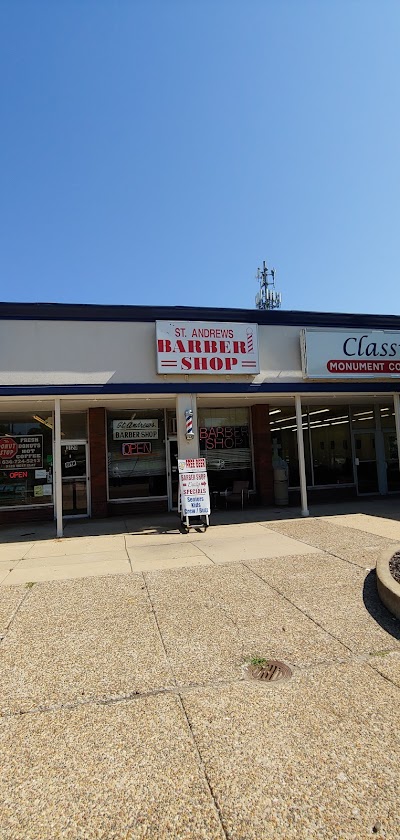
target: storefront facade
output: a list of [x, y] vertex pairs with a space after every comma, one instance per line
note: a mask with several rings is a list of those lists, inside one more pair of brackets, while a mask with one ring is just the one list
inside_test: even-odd
[[297, 312], [177, 308], [83, 306], [40, 304], [2, 304], [0, 308], [2, 361], [0, 376], [0, 523], [56, 518], [60, 534], [64, 517], [126, 515], [177, 508], [177, 457], [206, 456], [211, 494], [215, 502], [237, 480], [246, 482], [253, 504], [273, 505], [273, 464], [278, 457], [288, 464], [289, 500], [307, 514], [309, 502], [400, 493], [399, 451], [400, 317]]

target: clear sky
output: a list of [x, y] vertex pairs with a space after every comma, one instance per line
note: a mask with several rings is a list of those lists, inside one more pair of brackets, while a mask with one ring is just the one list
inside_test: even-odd
[[256, 269], [263, 259], [276, 268], [284, 309], [400, 313], [400, 107], [400, 0], [98, 0], [0, 0], [0, 300], [254, 307]]

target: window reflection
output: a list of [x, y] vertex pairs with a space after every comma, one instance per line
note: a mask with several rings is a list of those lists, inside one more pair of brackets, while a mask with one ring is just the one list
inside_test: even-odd
[[[336, 484], [350, 484], [354, 482], [351, 444], [349, 411], [346, 405], [332, 406], [302, 406], [303, 432], [307, 485], [312, 486], [320, 486]], [[270, 424], [273, 453], [286, 461], [289, 468], [289, 487], [299, 487], [299, 474], [297, 446], [296, 416], [292, 407], [278, 408], [270, 407]]]

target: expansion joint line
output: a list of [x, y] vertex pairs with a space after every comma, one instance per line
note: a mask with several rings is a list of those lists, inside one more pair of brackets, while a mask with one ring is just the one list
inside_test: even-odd
[[195, 754], [198, 766], [202, 775], [212, 801], [219, 824], [225, 840], [229, 839], [220, 808], [217, 801], [209, 776], [193, 731], [193, 730], [177, 681], [174, 671], [170, 662], [155, 608], [150, 593], [145, 574], [142, 573], [144, 583], [156, 626], [160, 641], [163, 648], [168, 667], [176, 687], [176, 695]]
[[20, 610], [25, 601], [28, 597], [30, 593], [30, 589], [27, 589], [19, 602], [13, 612], [4, 628], [4, 633], [0, 634], [0, 643], [2, 642], [10, 629], [13, 622]]
[[[359, 656], [344, 642], [324, 627], [323, 625], [293, 602], [282, 592], [277, 588], [273, 586], [260, 575], [252, 569], [244, 562], [241, 563], [255, 576], [274, 591], [282, 597], [302, 614], [331, 637], [334, 640], [338, 642], [352, 654], [352, 661], [359, 661]], [[366, 654], [364, 661], [366, 665], [372, 669], [374, 673], [379, 675], [388, 682], [397, 688], [399, 688], [398, 684], [389, 677], [383, 674], [374, 667], [371, 661], [371, 654]], [[396, 652], [399, 648], [394, 648], [389, 652]], [[331, 554], [331, 556], [337, 557], [337, 559], [343, 559], [335, 555]]]
[[251, 573], [283, 598], [288, 603], [297, 610], [304, 616], [330, 636], [331, 638], [339, 643], [351, 653], [353, 653], [352, 649], [347, 645], [343, 641], [328, 630], [319, 622], [296, 604], [287, 596], [276, 587], [266, 580], [261, 575], [256, 572], [243, 561], [242, 563]]

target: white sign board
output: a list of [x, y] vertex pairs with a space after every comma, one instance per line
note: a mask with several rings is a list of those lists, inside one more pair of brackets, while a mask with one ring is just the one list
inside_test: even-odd
[[214, 322], [156, 321], [157, 365], [157, 372], [163, 374], [178, 374], [199, 375], [256, 374], [260, 372], [259, 361], [257, 324], [250, 324], [223, 322]]
[[178, 459], [178, 472], [191, 472], [206, 471], [206, 458], [193, 458], [191, 459]]
[[301, 344], [303, 377], [311, 379], [324, 379], [371, 378], [375, 379], [400, 377], [400, 331], [396, 332], [359, 330], [350, 330], [336, 330], [328, 331], [313, 329], [305, 329], [301, 331]]
[[179, 482], [182, 515], [190, 517], [202, 516], [210, 514], [210, 500], [207, 473], [205, 467], [205, 458], [194, 459], [178, 460]]
[[113, 439], [125, 441], [158, 439], [158, 419], [137, 419], [127, 420], [112, 420], [113, 432]]

